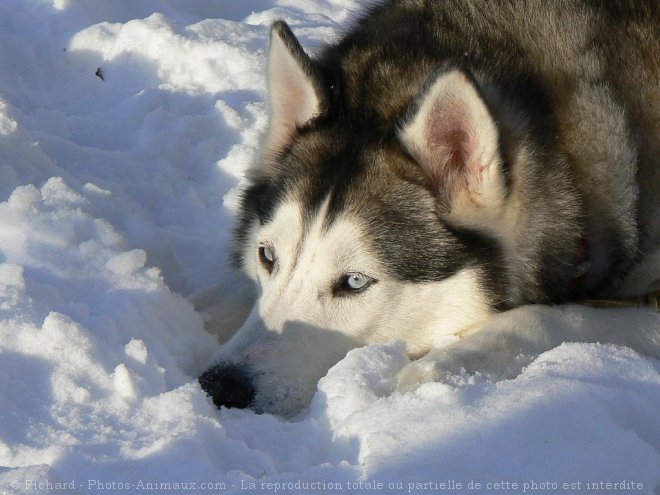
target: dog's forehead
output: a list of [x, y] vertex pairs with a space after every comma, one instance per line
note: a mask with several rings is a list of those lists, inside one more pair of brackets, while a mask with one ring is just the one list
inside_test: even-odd
[[346, 236], [346, 243], [357, 237], [392, 275], [397, 278], [414, 281], [440, 280], [449, 277], [469, 263], [469, 255], [464, 242], [442, 223], [437, 215], [435, 199], [415, 165], [395, 146], [376, 142], [354, 143], [349, 146], [337, 146], [330, 143], [317, 143], [313, 150], [307, 145], [304, 151], [296, 148], [289, 159], [292, 169], [287, 172], [291, 177], [288, 195], [300, 206], [305, 232], [319, 223], [325, 232], [332, 232], [335, 225], [348, 221], [354, 228], [351, 236]]
[[[439, 218], [435, 198], [419, 168], [402, 150], [394, 140], [388, 140], [386, 136], [370, 136], [365, 133], [355, 133], [335, 129], [318, 129], [302, 132], [289, 150], [261, 174], [248, 191], [244, 199], [244, 223], [249, 224], [256, 216], [263, 227], [272, 221], [279, 207], [289, 201], [295, 203], [300, 210], [301, 232], [306, 233], [314, 222], [321, 218], [324, 229], [329, 229], [335, 222], [347, 218], [359, 227], [364, 243], [391, 275], [399, 279], [413, 281], [434, 281], [446, 279], [468, 265], [479, 261], [474, 258], [491, 258], [495, 253], [491, 242], [470, 232], [463, 232], [449, 227]], [[244, 229], [238, 228], [237, 241], [241, 242]]]
[[329, 225], [336, 217], [348, 212], [369, 218], [373, 213], [374, 208], [381, 210], [403, 203], [418, 204], [425, 203], [428, 211], [433, 209], [433, 196], [425, 185], [425, 180], [419, 168], [406, 157], [398, 143], [385, 140], [383, 136], [362, 135], [344, 131], [340, 133], [322, 130], [301, 136], [281, 165], [279, 174], [285, 178], [281, 182], [288, 184], [288, 193], [294, 195], [310, 216], [315, 216], [321, 206], [328, 200], [326, 212]]
[[278, 250], [293, 260], [295, 265], [310, 263], [317, 269], [324, 273], [327, 268], [332, 272], [358, 270], [374, 270], [380, 265], [378, 257], [369, 248], [368, 236], [363, 223], [348, 211], [331, 222], [327, 222], [330, 197], [326, 197], [315, 215], [306, 214], [300, 202], [289, 199], [284, 201], [277, 209], [271, 222], [263, 227], [262, 235], [267, 238], [273, 240]]
[[327, 215], [331, 218], [348, 208], [361, 211], [373, 204], [373, 198], [390, 196], [395, 190], [406, 186], [392, 171], [390, 155], [395, 155], [376, 145], [345, 138], [335, 132], [319, 130], [301, 134], [286, 153], [267, 164], [258, 173], [244, 198], [244, 206], [254, 208], [262, 223], [270, 222], [282, 202], [294, 201], [300, 206], [307, 220], [314, 218], [325, 201], [329, 201]]

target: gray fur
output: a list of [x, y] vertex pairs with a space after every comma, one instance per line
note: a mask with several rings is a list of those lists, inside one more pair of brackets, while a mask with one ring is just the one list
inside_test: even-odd
[[[511, 304], [565, 300], [576, 295], [567, 287], [577, 274], [582, 240], [587, 239], [593, 266], [580, 297], [616, 293], [616, 283], [640, 257], [658, 243], [657, 204], [660, 100], [657, 23], [660, 13], [656, 3], [574, 2], [491, 2], [487, 0], [431, 2], [400, 0], [374, 8], [339, 44], [325, 48], [316, 59], [311, 79], [325, 108], [320, 116], [303, 127], [291, 144], [257, 179], [297, 188], [311, 207], [339, 182], [350, 183], [336, 203], [347, 204], [361, 177], [369, 177], [370, 196], [379, 197], [394, 187], [388, 174], [403, 176], [400, 187], [406, 188], [423, 180], [402, 154], [393, 134], [439, 67], [449, 64], [456, 65], [474, 77], [498, 125], [511, 186], [521, 205], [517, 258], [507, 266], [513, 288], [507, 297]], [[382, 144], [390, 159], [376, 159], [365, 150]], [[363, 212], [368, 225], [385, 212]], [[645, 177], [647, 189], [638, 190], [638, 177]], [[251, 215], [249, 190], [245, 202], [247, 215]], [[519, 161], [520, 148], [525, 148], [527, 156]], [[283, 31], [282, 24], [276, 24], [275, 32]]]
[[[338, 43], [327, 46], [312, 58], [305, 54], [284, 22], [274, 24], [272, 31], [289, 51], [284, 60], [298, 66], [304, 80], [296, 81], [299, 95], [271, 95], [271, 106], [282, 112], [283, 102], [304, 96], [303, 108], [312, 109], [304, 122], [289, 120], [286, 133], [271, 120], [270, 135], [278, 135], [278, 141], [266, 140], [263, 156], [244, 195], [236, 239], [236, 264], [245, 264], [247, 239], [256, 227], [268, 224], [285, 198], [300, 203], [308, 225], [326, 204], [326, 229], [338, 218], [350, 218], [362, 228], [364, 241], [392, 277], [406, 283], [438, 283], [469, 267], [480, 275], [479, 290], [495, 312], [531, 303], [571, 302], [582, 298], [635, 296], [660, 287], [660, 130], [660, 3], [654, 1], [532, 0], [391, 0], [371, 8]], [[487, 109], [488, 118], [496, 130], [497, 154], [492, 170], [509, 218], [500, 225], [479, 221], [492, 213], [479, 203], [485, 197], [466, 173], [468, 160], [461, 154], [471, 133], [448, 134], [455, 142], [442, 174], [431, 176], [404, 136], [431, 97], [442, 76], [461, 74]], [[659, 331], [655, 323], [647, 325], [639, 349], [658, 356]], [[537, 352], [557, 341], [560, 332], [552, 337], [539, 330]], [[598, 340], [597, 332], [574, 332], [577, 340]], [[502, 330], [484, 331], [483, 341], [500, 339]], [[457, 186], [473, 202], [455, 200]], [[418, 147], [432, 142], [418, 132]], [[514, 337], [524, 338], [522, 329]]]

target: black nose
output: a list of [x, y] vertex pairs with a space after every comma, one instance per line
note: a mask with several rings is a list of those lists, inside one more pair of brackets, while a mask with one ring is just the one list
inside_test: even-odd
[[251, 383], [249, 375], [247, 371], [235, 365], [221, 363], [210, 368], [203, 373], [198, 379], [202, 389], [210, 396], [217, 407], [237, 408], [243, 409], [249, 406], [254, 401], [255, 391]]

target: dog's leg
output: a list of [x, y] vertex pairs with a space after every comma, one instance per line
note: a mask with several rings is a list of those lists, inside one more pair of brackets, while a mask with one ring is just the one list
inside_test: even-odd
[[606, 343], [627, 346], [640, 353], [660, 359], [660, 313], [644, 308], [612, 309], [599, 309], [578, 305], [554, 306], [529, 305], [497, 315], [459, 341], [446, 347], [432, 350], [424, 357], [411, 363], [400, 372], [397, 388], [401, 391], [413, 390], [423, 383], [431, 381], [443, 381], [454, 375], [464, 372], [471, 374], [478, 372], [493, 380], [511, 378], [519, 374], [522, 369], [542, 353], [566, 342]]

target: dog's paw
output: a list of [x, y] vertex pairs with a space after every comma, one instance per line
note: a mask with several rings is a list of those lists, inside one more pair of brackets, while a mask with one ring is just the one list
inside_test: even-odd
[[523, 368], [532, 360], [530, 356], [508, 352], [501, 352], [491, 349], [487, 351], [478, 347], [468, 346], [460, 343], [441, 350], [431, 352], [424, 357], [405, 366], [398, 375], [397, 390], [403, 393], [413, 391], [423, 384], [430, 382], [440, 382], [451, 385], [459, 386], [475, 379], [494, 381], [517, 376]]
[[420, 386], [425, 383], [436, 381], [440, 380], [441, 374], [435, 362], [424, 359], [411, 362], [407, 365], [399, 372], [397, 380], [396, 390], [403, 393], [415, 391]]
[[450, 352], [436, 352], [428, 355], [421, 359], [414, 361], [402, 369], [398, 377], [397, 390], [404, 393], [416, 390], [425, 383], [434, 382], [439, 382], [455, 386], [463, 385], [469, 377], [476, 374], [480, 374], [479, 367], [479, 362], [484, 362], [482, 353]]

